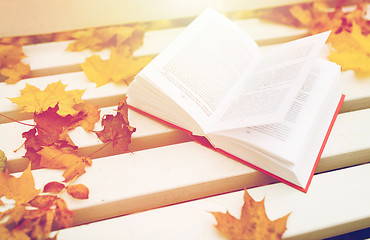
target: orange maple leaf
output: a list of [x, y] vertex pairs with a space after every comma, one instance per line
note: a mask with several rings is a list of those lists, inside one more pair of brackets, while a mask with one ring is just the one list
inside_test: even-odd
[[240, 219], [235, 218], [228, 212], [224, 213], [218, 212], [212, 212], [217, 221], [217, 225], [215, 227], [224, 235], [229, 239], [234, 240], [241, 240], [264, 239], [281, 239], [282, 235], [286, 230], [286, 224], [289, 214], [283, 217], [276, 220], [272, 221], [267, 217], [265, 210], [264, 204], [264, 200], [257, 202], [252, 198], [245, 189], [244, 196], [244, 203], [241, 211], [241, 215]]
[[90, 81], [96, 83], [98, 87], [107, 84], [108, 82], [123, 83], [127, 85], [132, 81], [134, 76], [145, 66], [152, 60], [152, 57], [145, 57], [133, 58], [129, 48], [127, 47], [118, 49], [114, 48], [111, 49], [111, 54], [109, 60], [102, 60], [99, 55], [94, 55], [90, 57], [86, 58], [85, 62], [80, 65], [82, 69]]
[[37, 153], [41, 156], [39, 166], [42, 167], [54, 169], [65, 169], [63, 176], [65, 179], [65, 183], [85, 173], [85, 167], [92, 164], [91, 158], [82, 157], [78, 156], [75, 151], [71, 147], [65, 148], [58, 148], [53, 145], [49, 146], [43, 147]]
[[136, 130], [135, 128], [130, 126], [128, 121], [127, 114], [128, 116], [127, 108], [127, 104], [124, 100], [118, 105], [117, 115], [105, 115], [102, 120], [101, 124], [104, 127], [102, 131], [97, 131], [95, 132], [101, 141], [105, 143], [109, 142], [113, 142], [113, 147], [121, 151], [128, 151], [128, 146], [131, 141], [131, 136]]
[[71, 185], [66, 187], [67, 191], [68, 195], [69, 194], [73, 197], [77, 199], [88, 199], [89, 195], [89, 190], [85, 185], [81, 184], [74, 184], [76, 185]]
[[70, 115], [74, 115], [79, 112], [73, 107], [77, 104], [81, 103], [82, 101], [81, 97], [85, 90], [73, 90], [67, 91], [65, 90], [66, 86], [60, 81], [53, 83], [48, 85], [43, 91], [32, 85], [26, 84], [25, 88], [21, 90], [21, 96], [9, 99], [13, 102], [17, 104], [23, 111], [39, 113], [46, 110], [50, 107], [54, 107], [58, 104], [59, 107], [58, 114], [62, 116]]
[[13, 199], [19, 203], [25, 203], [33, 199], [39, 192], [39, 190], [35, 189], [35, 185], [33, 176], [31, 170], [31, 165], [29, 165], [22, 174], [19, 178], [17, 178], [11, 175], [6, 171], [4, 172], [0, 172], [0, 197], [4, 196], [9, 199]]
[[100, 51], [104, 48], [115, 47], [119, 47], [123, 45], [129, 46], [132, 51], [133, 51], [142, 45], [144, 33], [143, 29], [138, 26], [140, 25], [136, 25], [132, 26], [117, 26], [89, 29], [78, 31], [71, 33], [71, 37], [77, 39], [68, 46], [67, 50], [72, 51], [82, 51], [88, 49], [95, 51]]
[[68, 126], [68, 130], [70, 130], [76, 128], [77, 126], [81, 126], [84, 130], [88, 132], [92, 132], [94, 128], [96, 123], [100, 120], [100, 111], [99, 106], [93, 105], [86, 103], [82, 103], [75, 105], [73, 108], [80, 112], [71, 120], [72, 123]]
[[0, 68], [5, 67], [7, 67], [19, 63], [21, 59], [25, 56], [23, 52], [22, 47], [21, 45], [4, 44], [0, 44]]

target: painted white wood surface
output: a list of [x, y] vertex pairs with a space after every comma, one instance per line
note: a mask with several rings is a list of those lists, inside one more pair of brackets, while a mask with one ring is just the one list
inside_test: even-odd
[[[370, 79], [357, 76], [351, 71], [342, 72], [340, 83], [342, 90], [347, 96], [341, 112], [334, 127], [317, 170], [325, 173], [316, 175], [308, 193], [304, 194], [283, 184], [269, 184], [277, 181], [265, 175], [193, 142], [184, 134], [131, 111], [129, 115], [130, 121], [137, 131], [133, 136], [132, 153], [118, 154], [107, 148], [95, 157], [93, 164], [78, 181], [90, 187], [90, 200], [76, 200], [63, 195], [72, 210], [76, 211], [75, 225], [106, 218], [113, 219], [89, 225], [62, 230], [59, 239], [83, 238], [100, 239], [104, 237], [138, 239], [156, 238], [165, 239], [218, 239], [219, 235], [212, 226], [216, 222], [207, 211], [223, 211], [228, 210], [237, 215], [241, 206], [242, 192], [231, 193], [118, 218], [112, 217], [236, 190], [258, 186], [248, 191], [259, 200], [265, 195], [269, 217], [276, 218], [293, 211], [288, 224], [288, 232], [283, 236], [287, 238], [310, 239], [321, 238], [369, 227], [369, 176], [369, 164], [363, 164], [370, 161], [370, 126], [368, 122], [370, 115]], [[91, 7], [101, 3], [94, 0], [81, 12], [82, 3], [69, 0], [46, 1], [38, 0], [28, 3], [15, 0], [0, 3], [0, 36], [23, 35], [52, 32], [96, 26], [147, 20], [195, 16], [209, 3], [225, 12], [291, 3], [298, 0], [280, 1], [265, 0], [248, 4], [243, 1], [187, 1], [186, 5], [192, 3], [192, 8], [181, 9], [183, 15], [177, 14], [180, 9], [170, 12], [157, 7], [155, 12], [149, 3], [139, 10], [136, 4], [150, 1], [140, 0], [124, 6], [129, 15], [122, 14], [121, 3], [111, 0], [105, 1], [105, 11], [109, 14], [92, 15], [103, 10]], [[68, 85], [67, 89], [87, 89], [82, 99], [105, 108], [102, 113], [111, 111], [125, 93], [127, 87], [110, 84], [96, 88], [94, 83], [90, 83], [77, 65], [93, 52], [72, 53], [64, 51], [69, 42], [63, 42], [32, 45], [24, 47], [27, 57], [24, 61], [30, 64], [35, 78], [26, 79], [15, 85], [0, 84], [0, 111], [15, 119], [30, 121], [31, 115], [22, 113], [7, 97], [16, 97], [27, 82], [43, 89], [47, 84], [60, 80]], [[306, 35], [306, 30], [291, 28], [250, 19], [236, 22], [265, 48]], [[15, 169], [24, 168], [23, 151], [11, 152], [22, 144], [21, 133], [29, 128], [0, 118], [0, 131], [6, 133], [6, 138], [0, 137], [0, 148], [6, 152]], [[144, 45], [136, 51], [136, 56], [152, 55], [157, 53], [179, 34], [182, 28], [175, 28], [149, 32], [145, 36]], [[95, 137], [77, 130], [70, 134], [77, 145], [82, 146], [81, 153], [87, 154], [102, 145]], [[38, 189], [51, 180], [63, 180], [61, 170], [40, 169], [33, 171]], [[23, 11], [30, 21], [18, 22]], [[178, 6], [174, 0], [168, 7], [176, 8], [186, 3], [180, 1]], [[104, 58], [108, 58], [109, 50], [98, 53]], [[351, 200], [355, 202], [351, 208], [345, 204]], [[22, 5], [15, 15], [10, 11]], [[62, 9], [69, 9], [65, 15], [61, 16]], [[74, 17], [79, 14], [78, 22]]]
[[154, 1], [148, 0], [125, 1], [107, 0], [103, 2], [98, 0], [83, 1], [65, 0], [56, 0], [52, 1], [44, 0], [25, 1], [21, 0], [13, 0], [11, 1], [2, 1], [0, 11], [0, 37], [28, 35], [58, 32], [76, 29], [129, 23], [192, 17], [196, 16], [208, 7], [213, 7], [217, 10], [227, 12], [256, 9], [266, 7], [285, 5], [300, 2], [308, 2], [308, 0], [287, 0], [283, 1], [263, 0], [257, 1], [249, 0], [245, 1], [239, 0], [179, 0], [175, 1], [161, 0]]
[[[204, 147], [195, 142], [187, 142], [162, 147], [102, 158], [94, 159], [92, 167], [87, 168], [87, 173], [80, 177], [76, 182], [86, 184], [90, 190], [90, 196], [88, 200], [75, 200], [68, 196], [64, 196], [70, 208], [75, 211], [75, 224], [79, 224], [124, 214], [132, 213], [166, 205], [241, 189], [264, 185], [276, 181], [266, 175], [218, 153]], [[317, 171], [322, 172], [365, 163], [369, 161], [369, 145], [370, 127], [364, 124], [352, 129], [335, 134], [330, 137]], [[369, 119], [370, 109], [340, 115], [337, 123], [334, 128], [342, 129], [352, 124], [354, 119]], [[37, 187], [42, 187], [51, 179], [62, 180], [61, 171], [52, 171], [45, 169], [34, 171]], [[369, 180], [369, 176], [363, 176], [365, 181]]]
[[[370, 164], [367, 164], [316, 175], [309, 190], [306, 194], [297, 191], [280, 183], [255, 188], [248, 191], [255, 200], [259, 201], [265, 198], [266, 213], [270, 219], [274, 220], [290, 213], [287, 223], [287, 231], [283, 234], [283, 239], [320, 239], [341, 234], [366, 227], [370, 227], [370, 210], [369, 206], [370, 198], [370, 178], [368, 174], [370, 170]], [[83, 238], [94, 239], [130, 239], [134, 240], [145, 239], [200, 239], [209, 240], [224, 239], [213, 226], [217, 223], [210, 212], [229, 212], [236, 217], [240, 217], [240, 212], [243, 201], [243, 190], [231, 193], [202, 199], [130, 215], [81, 226], [60, 231], [58, 235], [59, 239]]]

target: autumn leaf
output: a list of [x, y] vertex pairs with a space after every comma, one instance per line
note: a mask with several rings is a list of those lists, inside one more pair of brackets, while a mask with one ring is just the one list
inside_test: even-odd
[[104, 48], [117, 47], [124, 45], [128, 46], [132, 52], [140, 46], [142, 45], [144, 33], [143, 29], [136, 25], [133, 26], [118, 26], [106, 27], [77, 31], [71, 34], [72, 37], [76, 39], [68, 46], [67, 50], [72, 51], [82, 51], [88, 49], [95, 51], [100, 51]]
[[30, 238], [24, 232], [20, 231], [9, 231], [5, 226], [1, 225], [0, 226], [0, 240], [30, 240]]
[[128, 146], [131, 141], [131, 134], [137, 130], [133, 127], [131, 127], [128, 122], [127, 115], [127, 103], [123, 100], [118, 107], [117, 115], [105, 115], [102, 120], [102, 126], [104, 127], [102, 131], [97, 131], [95, 132], [101, 141], [105, 143], [109, 142], [113, 142], [113, 147], [121, 151], [128, 151]]
[[5, 154], [1, 149], [0, 151], [0, 172], [3, 171], [4, 171], [7, 159], [6, 155]]
[[100, 119], [100, 111], [99, 106], [93, 105], [86, 103], [81, 103], [74, 106], [75, 110], [79, 111], [75, 118], [71, 120], [71, 124], [69, 124], [68, 129], [69, 130], [76, 128], [77, 126], [81, 126], [86, 132], [92, 132], [95, 127], [95, 125]]
[[4, 44], [0, 44], [0, 68], [7, 67], [14, 65], [20, 62], [22, 58], [24, 58], [25, 54], [24, 56], [23, 50], [21, 45]]
[[5, 82], [11, 84], [13, 84], [17, 82], [21, 79], [29, 75], [31, 71], [29, 65], [25, 64], [21, 61], [25, 56], [23, 52], [23, 49], [21, 45], [5, 44], [0, 44], [0, 74], [6, 77]]
[[69, 194], [73, 197], [77, 199], [88, 199], [89, 195], [89, 190], [85, 185], [81, 184], [74, 184], [76, 185], [71, 185], [66, 187], [67, 191], [68, 195]]
[[362, 35], [361, 28], [357, 24], [353, 24], [351, 32], [343, 31], [340, 33], [331, 35], [330, 39], [331, 45], [331, 52], [328, 59], [342, 66], [343, 70], [353, 69], [353, 70], [366, 73], [370, 73], [370, 34], [366, 36]]
[[92, 163], [91, 158], [82, 157], [78, 156], [74, 150], [70, 148], [58, 148], [53, 145], [52, 146], [42, 147], [42, 149], [37, 152], [41, 157], [40, 162], [38, 166], [53, 169], [65, 169], [63, 176], [65, 179], [65, 183], [85, 173], [85, 169], [86, 165], [91, 165]]
[[65, 187], [65, 185], [61, 183], [53, 181], [48, 183], [44, 186], [43, 191], [45, 193], [52, 193], [57, 194], [61, 192]]
[[29, 65], [23, 64], [25, 63], [20, 62], [20, 63], [0, 69], [0, 74], [8, 78], [4, 81], [9, 84], [14, 84], [18, 82], [20, 80], [30, 75], [31, 70]]
[[30, 112], [34, 112], [37, 114], [43, 111], [45, 111], [50, 107], [55, 107], [58, 103], [59, 109], [57, 113], [62, 116], [70, 115], [74, 115], [79, 112], [73, 108], [76, 104], [82, 103], [81, 97], [85, 90], [73, 90], [67, 91], [65, 90], [66, 86], [60, 81], [50, 84], [43, 91], [32, 85], [26, 84], [25, 88], [21, 90], [21, 96], [9, 99], [13, 102], [17, 104], [23, 111]]
[[152, 57], [144, 57], [134, 58], [131, 53], [129, 48], [125, 47], [120, 49], [112, 48], [110, 58], [107, 60], [102, 60], [99, 55], [94, 55], [90, 57], [86, 58], [85, 62], [80, 65], [82, 69], [90, 81], [91, 81], [97, 84], [97, 87], [104, 85], [110, 82], [123, 83], [127, 85], [132, 81], [134, 76], [145, 66], [152, 60]]
[[64, 228], [71, 227], [73, 223], [73, 217], [74, 213], [68, 209], [67, 205], [63, 199], [62, 198], [58, 198], [56, 201], [55, 217], [55, 221], [60, 228]]
[[9, 199], [13, 199], [17, 202], [21, 203], [25, 203], [33, 199], [39, 192], [35, 187], [34, 179], [32, 174], [30, 164], [22, 174], [19, 178], [17, 178], [11, 175], [6, 171], [4, 172], [0, 172], [0, 197], [3, 196], [7, 197]]
[[51, 207], [53, 205], [57, 198], [57, 196], [51, 195], [39, 195], [37, 196], [29, 202], [30, 205], [37, 208], [47, 209]]
[[240, 219], [235, 218], [228, 212], [224, 213], [218, 212], [212, 212], [217, 221], [217, 225], [215, 227], [224, 235], [229, 239], [234, 240], [274, 239], [281, 239], [282, 235], [286, 230], [286, 224], [289, 214], [283, 217], [276, 220], [272, 221], [267, 217], [265, 210], [264, 204], [264, 200], [258, 202], [254, 201], [247, 191], [245, 189], [244, 196], [244, 203], [242, 207]]

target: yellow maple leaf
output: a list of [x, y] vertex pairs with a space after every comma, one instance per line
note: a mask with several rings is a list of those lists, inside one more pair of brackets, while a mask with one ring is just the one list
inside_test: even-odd
[[39, 192], [39, 190], [35, 189], [35, 185], [33, 176], [31, 170], [31, 166], [30, 163], [28, 167], [19, 178], [17, 178], [11, 175], [6, 171], [4, 172], [0, 172], [0, 197], [5, 196], [9, 199], [13, 199], [19, 203], [26, 203], [34, 198]]
[[107, 84], [108, 82], [123, 83], [128, 84], [132, 81], [134, 76], [145, 66], [152, 60], [152, 57], [146, 56], [148, 57], [133, 58], [133, 57], [129, 48], [125, 47], [120, 49], [112, 48], [110, 58], [107, 60], [102, 60], [100, 56], [94, 55], [86, 59], [85, 63], [82, 63], [81, 66], [83, 70], [86, 75], [92, 82], [96, 83], [98, 87]]
[[330, 38], [331, 46], [331, 52], [329, 56], [330, 60], [342, 66], [342, 70], [354, 69], [353, 70], [365, 73], [370, 73], [370, 34], [366, 36], [362, 34], [361, 27], [354, 23], [352, 26], [352, 32], [343, 31], [338, 34], [332, 34]]
[[59, 109], [57, 113], [62, 116], [66, 116], [69, 114], [74, 115], [79, 112], [73, 108], [75, 105], [81, 103], [82, 101], [81, 97], [85, 90], [75, 90], [65, 91], [66, 85], [65, 85], [59, 81], [58, 82], [50, 84], [43, 91], [32, 85], [26, 84], [25, 88], [21, 90], [21, 96], [9, 99], [13, 102], [17, 104], [23, 111], [39, 113], [45, 111], [50, 107], [55, 107], [58, 103]]
[[0, 74], [6, 77], [8, 77], [5, 81], [6, 83], [13, 84], [17, 83], [17, 82], [30, 74], [31, 70], [30, 71], [30, 66], [25, 64], [21, 62], [11, 66], [0, 69]]
[[23, 52], [23, 49], [21, 45], [3, 44], [0, 43], [0, 74], [6, 77], [6, 83], [14, 84], [23, 78], [31, 73], [30, 66], [23, 63], [21, 61], [25, 56]]
[[133, 26], [116, 26], [106, 27], [91, 29], [82, 30], [71, 34], [76, 40], [68, 46], [67, 50], [72, 51], [82, 51], [88, 49], [95, 51], [100, 51], [104, 48], [115, 47], [119, 47], [123, 45], [128, 45], [133, 52], [136, 49], [141, 45], [143, 40], [144, 32], [137, 24]]
[[217, 221], [217, 225], [215, 227], [224, 235], [229, 239], [234, 240], [244, 240], [265, 239], [269, 240], [276, 239], [281, 239], [282, 236], [286, 229], [286, 224], [289, 214], [283, 217], [276, 220], [272, 221], [267, 217], [265, 210], [264, 204], [264, 200], [257, 202], [255, 202], [245, 189], [244, 196], [244, 203], [241, 211], [241, 215], [240, 219], [235, 218], [228, 212], [224, 213], [218, 212], [211, 212], [215, 217]]

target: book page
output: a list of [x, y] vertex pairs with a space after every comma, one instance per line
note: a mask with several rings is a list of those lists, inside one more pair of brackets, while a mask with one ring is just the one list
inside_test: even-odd
[[146, 79], [150, 79], [152, 84], [159, 88], [194, 118], [200, 126], [206, 126], [209, 122], [213, 114], [228, 93], [234, 86], [244, 72], [251, 66], [253, 62], [260, 58], [261, 54], [257, 45], [247, 34], [228, 19], [222, 15], [211, 9], [208, 9], [192, 23], [183, 32], [169, 47], [164, 50], [146, 67], [139, 74]]
[[223, 110], [219, 114], [219, 118], [212, 130], [216, 130], [236, 128], [266, 124], [281, 121], [287, 113], [296, 96], [328, 36], [328, 33], [322, 33], [285, 44], [269, 54], [263, 57], [253, 70], [242, 77], [241, 81], [224, 102]]
[[[331, 92], [338, 94], [338, 83], [337, 78], [340, 72], [340, 67], [334, 63], [320, 59], [317, 61], [304, 82], [293, 102], [293, 103], [283, 121], [276, 123], [230, 130], [214, 133], [218, 136], [221, 145], [222, 137], [226, 136], [245, 143], [263, 152], [267, 152], [276, 159], [292, 163], [292, 162], [297, 161], [296, 157], [301, 153], [303, 147], [311, 133], [314, 123], [318, 118], [318, 114], [327, 114], [325, 113], [320, 113], [320, 109], [326, 104], [325, 100]], [[329, 117], [322, 115], [323, 120]], [[225, 146], [218, 146], [223, 149]], [[212, 133], [210, 137], [212, 140]]]

